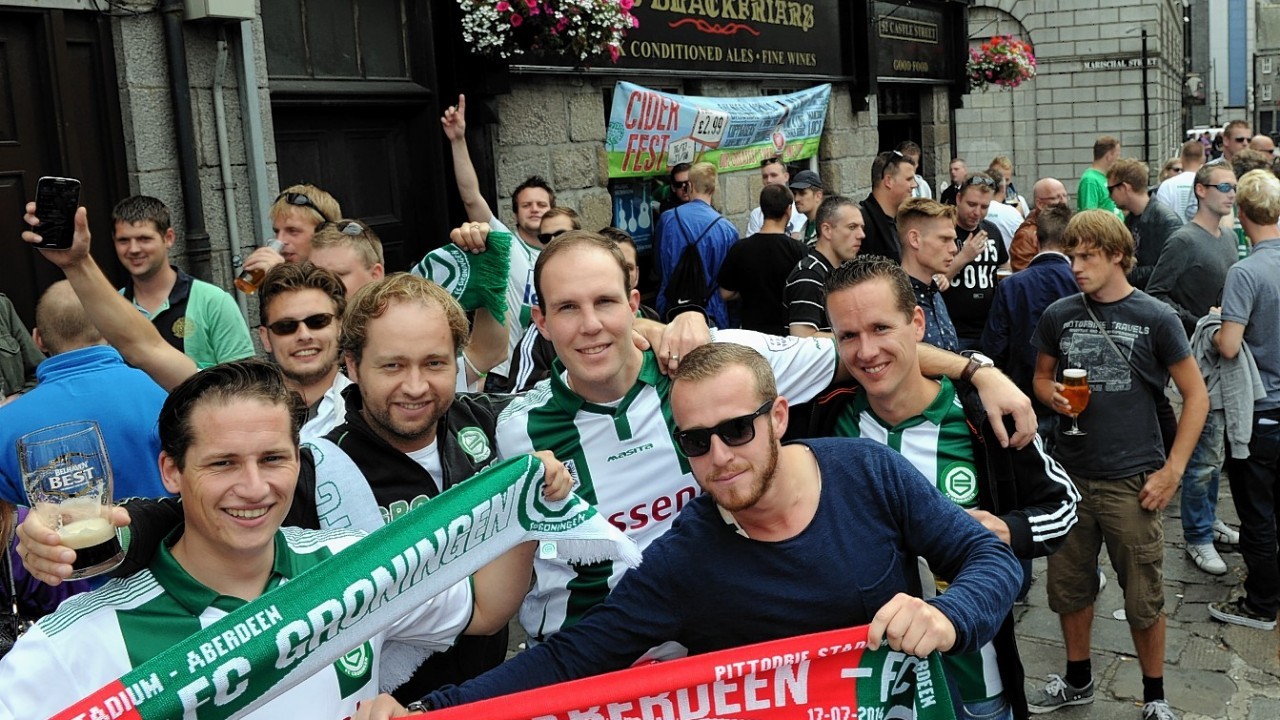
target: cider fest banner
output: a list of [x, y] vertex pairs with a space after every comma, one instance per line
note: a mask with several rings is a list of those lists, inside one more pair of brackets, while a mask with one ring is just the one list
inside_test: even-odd
[[418, 720], [762, 720], [955, 720], [939, 654], [923, 659], [893, 651], [886, 644], [876, 651], [866, 650], [867, 625], [763, 643], [644, 666], [413, 716]]
[[615, 85], [606, 140], [609, 178], [633, 178], [666, 174], [672, 165], [705, 161], [715, 164], [719, 172], [758, 168], [762, 159], [779, 156], [786, 162], [808, 158], [816, 154], [831, 93], [830, 83], [790, 94], [739, 98], [713, 98], [665, 93], [623, 81]]

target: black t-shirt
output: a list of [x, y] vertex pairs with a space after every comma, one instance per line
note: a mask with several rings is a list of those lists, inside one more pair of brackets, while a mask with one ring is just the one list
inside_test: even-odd
[[[1002, 240], [1002, 235], [995, 225], [985, 219], [979, 223], [979, 229], [986, 231], [989, 239], [985, 250], [953, 278], [950, 288], [943, 295], [948, 310], [958, 336], [963, 339], [976, 341], [980, 338], [993, 302], [996, 288], [996, 268], [1009, 262], [1009, 253]], [[962, 246], [973, 231], [963, 229], [957, 226], [957, 244]]]
[[745, 329], [771, 334], [788, 335], [788, 313], [784, 292], [788, 276], [806, 252], [805, 245], [785, 234], [757, 233], [738, 242], [731, 247], [720, 270], [719, 285], [724, 289], [739, 292], [741, 325]]
[[785, 294], [788, 311], [788, 334], [790, 324], [808, 325], [819, 332], [830, 332], [831, 328], [825, 308], [825, 282], [833, 267], [831, 263], [817, 248], [813, 248], [795, 265], [787, 279]]

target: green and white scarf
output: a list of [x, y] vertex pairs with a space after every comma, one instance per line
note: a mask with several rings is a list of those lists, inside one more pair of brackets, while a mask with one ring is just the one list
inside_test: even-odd
[[468, 253], [451, 242], [429, 253], [409, 271], [413, 274], [428, 279], [442, 286], [468, 311], [483, 307], [500, 323], [504, 321], [507, 305], [506, 290], [509, 284], [510, 254], [513, 238], [510, 233], [489, 232], [486, 250], [477, 254]]
[[[156, 656], [62, 712], [54, 718], [122, 718], [126, 720], [220, 720], [242, 717], [311, 675], [322, 670], [441, 591], [466, 578], [510, 548], [531, 539], [540, 542], [540, 551], [583, 563], [617, 559], [636, 566], [641, 558], [637, 547], [576, 494], [558, 502], [548, 502], [541, 496], [543, 465], [531, 456], [521, 456], [501, 463], [452, 488], [301, 575]], [[277, 630], [250, 638], [217, 663], [193, 668], [187, 663], [188, 654], [261, 611], [272, 607], [284, 617]], [[193, 688], [210, 686], [226, 667], [235, 667], [244, 689], [219, 705], [218, 698], [195, 705]], [[129, 692], [141, 684], [149, 689], [144, 695]], [[316, 617], [328, 619], [321, 628], [315, 624]]]

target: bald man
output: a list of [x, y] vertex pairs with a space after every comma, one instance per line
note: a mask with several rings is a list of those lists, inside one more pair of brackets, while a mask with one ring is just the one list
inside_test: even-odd
[[1037, 236], [1037, 224], [1040, 212], [1048, 206], [1068, 203], [1068, 195], [1064, 184], [1055, 178], [1042, 178], [1033, 185], [1033, 199], [1035, 207], [1016, 232], [1010, 247], [1010, 265], [1015, 272], [1025, 268], [1040, 251], [1040, 247]]
[[1249, 149], [1261, 152], [1270, 155], [1275, 155], [1276, 144], [1270, 136], [1263, 134], [1258, 134], [1253, 137], [1249, 144]]
[[68, 281], [54, 283], [42, 296], [36, 309], [36, 327], [32, 334], [38, 348], [51, 356], [37, 367], [37, 387], [0, 408], [0, 501], [30, 507], [18, 462], [17, 440], [28, 433], [70, 421], [92, 420], [98, 423], [114, 473], [114, 492], [117, 498], [166, 496], [155, 459], [160, 452], [156, 419], [167, 394], [143, 372], [127, 366], [118, 351], [107, 345], [87, 315]]

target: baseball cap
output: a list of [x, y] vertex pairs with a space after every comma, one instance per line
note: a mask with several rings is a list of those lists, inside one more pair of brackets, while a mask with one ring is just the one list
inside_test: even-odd
[[788, 184], [788, 187], [794, 190], [814, 188], [823, 189], [822, 182], [818, 174], [811, 170], [802, 170], [794, 175]]

